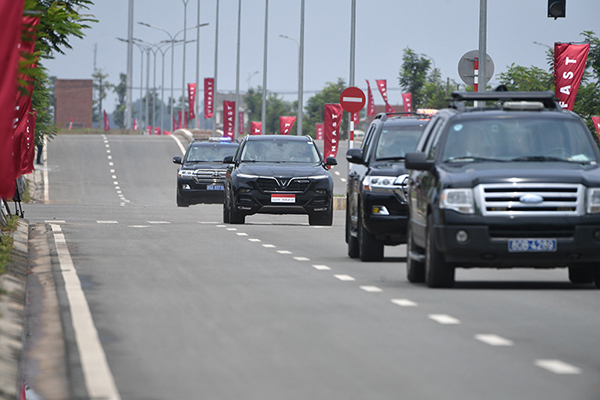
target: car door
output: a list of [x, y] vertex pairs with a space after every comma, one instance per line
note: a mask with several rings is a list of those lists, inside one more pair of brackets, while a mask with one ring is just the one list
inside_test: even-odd
[[[348, 174], [347, 185], [347, 190], [348, 210], [353, 231], [357, 230], [358, 212], [358, 206], [360, 195], [360, 187], [363, 179], [368, 171], [368, 166], [361, 164], [351, 163]], [[372, 124], [365, 136], [361, 146], [361, 150], [365, 161], [367, 160], [367, 150], [371, 141], [377, 130], [377, 124]]]

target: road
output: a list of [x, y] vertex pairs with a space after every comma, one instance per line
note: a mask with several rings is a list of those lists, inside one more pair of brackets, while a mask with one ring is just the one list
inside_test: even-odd
[[[306, 216], [250, 216], [245, 225], [223, 225], [221, 205], [200, 205], [178, 209], [175, 203], [176, 167], [170, 160], [182, 152], [172, 137], [97, 135], [56, 137], [47, 147], [48, 203], [25, 205], [29, 224], [47, 236], [64, 326], [69, 398], [105, 397], [119, 399], [301, 399], [444, 399], [448, 400], [569, 399], [594, 400], [600, 397], [600, 292], [589, 285], [570, 285], [565, 270], [458, 270], [456, 288], [435, 290], [405, 280], [405, 246], [386, 248], [386, 259], [380, 263], [365, 263], [347, 258], [344, 237], [344, 211], [335, 211], [333, 227], [310, 227]], [[47, 371], [37, 367], [27, 374], [28, 383], [42, 395], [38, 382]], [[86, 306], [74, 306], [76, 299], [88, 304], [91, 320], [85, 319]]]

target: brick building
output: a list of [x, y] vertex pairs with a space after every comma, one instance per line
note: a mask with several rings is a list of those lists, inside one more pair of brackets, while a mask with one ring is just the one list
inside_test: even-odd
[[54, 88], [54, 95], [55, 125], [60, 128], [64, 128], [68, 127], [72, 119], [74, 129], [88, 128], [92, 128], [93, 112], [93, 80], [89, 79], [55, 79]]

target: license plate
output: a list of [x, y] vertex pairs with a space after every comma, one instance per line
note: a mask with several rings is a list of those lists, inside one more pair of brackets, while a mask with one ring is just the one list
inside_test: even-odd
[[224, 190], [224, 186], [222, 185], [207, 185], [207, 190], [218, 190], [222, 191]]
[[508, 252], [555, 252], [557, 248], [556, 239], [513, 239], [508, 241]]
[[295, 195], [291, 194], [272, 194], [271, 197], [271, 202], [274, 203], [295, 203]]

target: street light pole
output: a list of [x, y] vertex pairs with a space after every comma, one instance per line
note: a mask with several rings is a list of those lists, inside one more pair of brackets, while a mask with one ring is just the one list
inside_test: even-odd
[[238, 115], [239, 113], [239, 95], [240, 61], [240, 43], [241, 21], [241, 0], [238, 0], [238, 20], [237, 43], [237, 48], [236, 71], [236, 94], [235, 103], [234, 126], [234, 140], [238, 140], [240, 133], [240, 123]]
[[216, 5], [216, 13], [215, 36], [215, 44], [214, 67], [214, 80], [213, 90], [214, 94], [213, 99], [212, 135], [214, 138], [216, 135], [216, 103], [218, 94], [217, 85], [218, 60], [218, 47], [219, 25], [219, 0], [217, 0]]
[[297, 44], [298, 48], [298, 111], [297, 109], [298, 128], [297, 135], [301, 135], [302, 123], [302, 111], [301, 113], [302, 105], [302, 81], [301, 83], [302, 76], [302, 72], [301, 70], [302, 66], [301, 47], [299, 42], [295, 39], [291, 37], [284, 35], [278, 35], [284, 39], [288, 39], [293, 41]]
[[301, 0], [301, 10], [300, 33], [299, 58], [299, 67], [298, 75], [299, 73], [298, 84], [298, 124], [297, 135], [303, 135], [303, 76], [304, 42], [304, 30], [305, 8], [305, 0]]
[[[182, 69], [183, 67], [182, 76], [182, 98], [181, 102], [182, 114], [182, 118], [185, 118], [185, 109], [186, 87], [185, 71], [186, 63], [186, 56], [187, 24], [187, 5], [190, 0], [182, 0], [184, 5], [184, 24], [183, 35], [184, 35], [183, 42], [183, 64]], [[187, 124], [187, 117], [186, 122]]]
[[268, 45], [267, 47], [268, 39], [268, 0], [265, 0], [265, 17], [264, 40], [264, 47], [263, 70], [263, 89], [262, 98], [261, 121], [261, 134], [265, 134], [266, 126], [266, 107], [267, 85], [267, 61]]
[[125, 128], [129, 130], [132, 128], [133, 113], [132, 108], [132, 103], [133, 91], [132, 87], [133, 83], [133, 26], [134, 4], [134, 0], [129, 0], [128, 17], [128, 28], [127, 51], [127, 65], [126, 88], [126, 98], [125, 121]]

